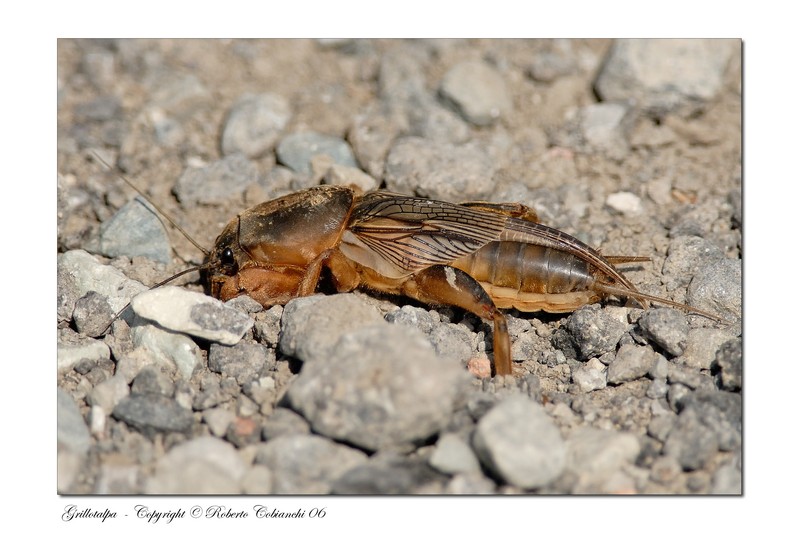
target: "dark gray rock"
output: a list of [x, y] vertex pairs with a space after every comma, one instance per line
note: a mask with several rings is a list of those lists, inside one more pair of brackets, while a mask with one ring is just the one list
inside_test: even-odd
[[279, 343], [279, 348], [282, 353], [306, 361], [329, 355], [337, 341], [346, 334], [373, 324], [384, 324], [385, 322], [380, 312], [363, 298], [354, 294], [339, 294], [330, 296], [318, 295], [291, 300], [285, 307], [282, 316]]
[[97, 252], [108, 257], [118, 257], [122, 256], [131, 257], [142, 256], [166, 264], [170, 262], [172, 258], [171, 245], [164, 224], [159, 218], [154, 208], [141, 197], [137, 197], [125, 205], [110, 218], [101, 224]]
[[663, 114], [676, 110], [690, 112], [700, 108], [715, 96], [722, 86], [726, 67], [733, 54], [740, 53], [740, 41], [713, 39], [621, 39], [615, 40], [594, 87], [602, 100], [633, 100], [644, 110], [657, 114]]
[[695, 410], [691, 409], [682, 412], [670, 432], [664, 445], [664, 454], [675, 458], [686, 472], [702, 468], [716, 453], [719, 449], [718, 439], [714, 431], [702, 424]]
[[106, 297], [94, 291], [90, 291], [75, 302], [75, 306], [72, 317], [78, 332], [90, 337], [97, 337], [102, 335], [109, 326], [114, 315]]
[[243, 384], [258, 377], [265, 367], [273, 367], [276, 361], [274, 353], [261, 344], [246, 342], [241, 342], [234, 346], [225, 346], [215, 343], [211, 345], [208, 356], [208, 366], [210, 370], [235, 378], [239, 384]]
[[494, 163], [482, 147], [475, 144], [454, 145], [449, 143], [432, 141], [416, 137], [405, 137], [398, 140], [392, 147], [388, 155], [384, 178], [389, 189], [397, 192], [453, 202], [486, 199], [495, 187], [494, 175], [495, 171]]
[[137, 315], [153, 321], [170, 330], [184, 333], [196, 337], [228, 345], [233, 345], [240, 341], [244, 334], [252, 328], [254, 322], [248, 315], [229, 306], [218, 300], [205, 295], [178, 287], [166, 286], [150, 290], [135, 297], [131, 305]]
[[220, 205], [232, 199], [241, 198], [245, 191], [249, 186], [258, 182], [258, 169], [244, 154], [236, 153], [227, 156], [220, 160], [208, 164], [201, 168], [187, 168], [178, 180], [172, 191], [187, 208], [199, 205]]
[[742, 440], [742, 400], [740, 394], [723, 391], [707, 390], [687, 395], [677, 402], [681, 409], [680, 418], [688, 411], [694, 411], [699, 422], [714, 433], [718, 442], [719, 449], [723, 451], [736, 450], [740, 448]]
[[423, 461], [417, 458], [409, 458], [393, 456], [387, 457], [378, 456], [363, 464], [349, 470], [337, 479], [332, 486], [332, 494], [411, 494], [423, 490], [425, 486], [436, 483], [443, 485], [446, 477], [434, 470]]
[[149, 393], [162, 395], [170, 398], [174, 394], [175, 388], [175, 384], [167, 375], [154, 366], [146, 366], [140, 370], [134, 379], [130, 389], [133, 394], [145, 394]]
[[428, 342], [416, 331], [402, 326], [383, 324], [370, 326], [342, 336], [327, 357], [313, 359], [305, 364], [300, 375], [287, 392], [291, 405], [307, 419], [315, 432], [371, 450], [390, 449], [405, 449], [435, 434], [444, 427], [454, 411], [465, 403], [465, 391], [468, 381], [467, 374], [454, 362], [437, 358]]
[[283, 137], [277, 147], [277, 156], [280, 163], [301, 174], [312, 175], [311, 161], [315, 155], [325, 154], [331, 157], [335, 163], [350, 167], [357, 167], [357, 163], [351, 148], [344, 139], [310, 131], [290, 134]]
[[326, 494], [330, 492], [333, 484], [342, 474], [366, 462], [367, 456], [363, 452], [331, 441], [316, 435], [282, 435], [258, 446], [255, 462], [266, 466], [273, 472], [273, 490], [275, 494]]
[[728, 341], [721, 345], [716, 354], [716, 364], [720, 370], [722, 389], [730, 391], [739, 391], [742, 387], [742, 343], [740, 338], [735, 338]]
[[289, 102], [281, 96], [273, 93], [262, 93], [256, 95], [248, 94], [241, 96], [232, 107], [223, 128], [221, 145], [223, 154], [227, 155], [240, 152], [250, 158], [257, 159], [273, 149], [281, 133], [289, 122], [292, 114]]
[[657, 354], [648, 346], [639, 346], [627, 344], [620, 348], [614, 360], [609, 364], [607, 372], [607, 379], [610, 384], [618, 384], [638, 379], [646, 375], [655, 363], [657, 359]]
[[509, 90], [500, 72], [488, 64], [482, 61], [463, 61], [452, 67], [445, 75], [441, 83], [440, 92], [445, 101], [451, 104], [466, 120], [478, 126], [485, 126], [491, 124], [501, 117], [509, 115], [512, 111], [513, 104]]
[[64, 448], [80, 455], [86, 454], [91, 446], [91, 439], [88, 427], [75, 402], [69, 394], [64, 390], [58, 387], [57, 392], [57, 441], [59, 449]]
[[159, 432], [178, 432], [187, 433], [192, 427], [194, 420], [191, 411], [180, 406], [174, 399], [168, 398], [159, 394], [147, 393], [143, 394], [133, 394], [121, 400], [114, 409], [112, 415], [115, 418], [124, 422], [149, 436]]
[[483, 465], [495, 475], [507, 483], [526, 489], [541, 488], [554, 481], [564, 470], [566, 463], [566, 451], [564, 443], [556, 426], [540, 405], [525, 397], [514, 395], [500, 402], [480, 419], [473, 440], [473, 446]]

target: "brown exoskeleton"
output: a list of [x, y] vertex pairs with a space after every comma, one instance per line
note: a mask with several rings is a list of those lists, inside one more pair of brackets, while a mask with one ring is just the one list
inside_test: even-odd
[[535, 213], [522, 205], [476, 202], [457, 204], [378, 191], [361, 194], [345, 186], [320, 186], [287, 195], [246, 210], [230, 221], [218, 237], [205, 265], [212, 295], [225, 301], [245, 293], [267, 308], [314, 292], [324, 268], [337, 291], [344, 292], [361, 287], [385, 293], [404, 295], [425, 303], [458, 306], [494, 324], [494, 366], [497, 375], [506, 375], [512, 372], [510, 343], [505, 316], [499, 309], [515, 308], [521, 311], [569, 312], [610, 295], [634, 298], [646, 309], [650, 300], [716, 319], [712, 315], [679, 303], [641, 293], [613, 265], [648, 259], [643, 257], [605, 256], [570, 235], [538, 223]]

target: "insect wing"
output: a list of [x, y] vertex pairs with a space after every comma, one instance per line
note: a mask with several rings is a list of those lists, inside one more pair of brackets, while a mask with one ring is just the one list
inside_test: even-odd
[[365, 195], [353, 211], [349, 230], [369, 248], [398, 267], [407, 271], [416, 271], [435, 264], [448, 264], [460, 257], [474, 252], [489, 242], [498, 239], [505, 227], [507, 217], [496, 213], [478, 210], [445, 202], [405, 196], [380, 191]]

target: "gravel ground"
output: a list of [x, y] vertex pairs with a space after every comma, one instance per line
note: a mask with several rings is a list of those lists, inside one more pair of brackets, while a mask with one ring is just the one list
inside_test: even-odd
[[[741, 49], [738, 41], [474, 40], [58, 41], [58, 489], [60, 493], [444, 494], [742, 493], [741, 194]], [[428, 308], [406, 299], [363, 293], [316, 295], [267, 309], [245, 296], [224, 304], [204, 295], [198, 274], [185, 275], [166, 287], [144, 293], [106, 335], [102, 329], [132, 296], [203, 259], [203, 255], [172, 227], [165, 227], [129, 187], [95, 159], [94, 153], [131, 178], [203, 246], [209, 247], [229, 219], [248, 206], [320, 183], [351, 183], [456, 202], [474, 200], [521, 202], [536, 209], [542, 220], [612, 255], [648, 255], [653, 261], [623, 269], [640, 290], [724, 316], [724, 324], [658, 305], [647, 311], [612, 299], [566, 315], [508, 313], [516, 375], [509, 378], [479, 377], [491, 347], [491, 326], [455, 308]]]

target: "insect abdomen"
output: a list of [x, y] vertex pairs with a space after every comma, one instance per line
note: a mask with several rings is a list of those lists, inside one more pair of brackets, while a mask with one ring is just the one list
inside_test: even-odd
[[594, 280], [587, 263], [574, 255], [544, 246], [514, 241], [492, 241], [473, 253], [459, 259], [451, 265], [465, 271], [479, 282], [489, 294], [498, 308], [513, 308], [529, 312], [541, 310], [552, 312], [567, 312], [599, 299], [596, 291], [591, 290]]

